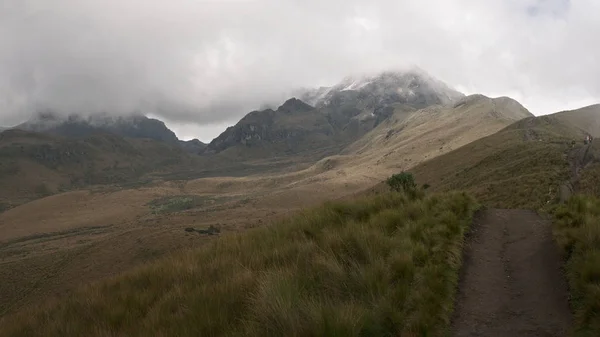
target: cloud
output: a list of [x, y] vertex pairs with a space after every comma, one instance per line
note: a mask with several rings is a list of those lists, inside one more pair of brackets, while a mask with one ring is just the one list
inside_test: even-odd
[[[115, 1], [85, 0], [0, 0], [0, 124], [17, 123], [38, 109], [49, 109], [64, 113], [89, 113], [99, 111], [119, 113], [141, 110], [185, 128], [187, 134], [196, 128], [213, 136], [221, 131], [224, 123], [234, 122], [248, 112], [266, 103], [282, 102], [294, 88], [331, 84], [352, 73], [381, 70], [413, 63], [451, 85], [470, 93], [510, 95], [518, 99], [537, 115], [579, 106], [582, 102], [600, 102], [600, 48], [593, 33], [600, 31], [600, 3], [595, 0], [381, 0], [377, 1], [345, 0], [169, 0], [125, 0]], [[197, 135], [205, 140], [209, 135]]]

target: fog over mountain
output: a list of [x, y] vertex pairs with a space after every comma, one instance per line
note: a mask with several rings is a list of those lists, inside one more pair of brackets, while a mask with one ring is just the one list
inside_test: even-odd
[[316, 88], [335, 85], [349, 76], [418, 66], [460, 92], [513, 97], [535, 114], [543, 114], [600, 102], [600, 62], [596, 57], [600, 51], [594, 32], [600, 31], [600, 2], [593, 0], [495, 0], [351, 1], [193, 0], [154, 1], [128, 0], [108, 2], [97, 0], [0, 0], [0, 126], [18, 125], [40, 110], [51, 110], [65, 115], [103, 113], [119, 115], [140, 111], [162, 120], [183, 139], [197, 138], [207, 142], [252, 110], [281, 104], [300, 88]]

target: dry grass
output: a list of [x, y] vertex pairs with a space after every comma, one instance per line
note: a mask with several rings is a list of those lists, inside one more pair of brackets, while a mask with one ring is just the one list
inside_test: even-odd
[[600, 199], [580, 195], [572, 198], [567, 204], [559, 206], [553, 212], [556, 218], [554, 231], [556, 240], [563, 251], [566, 262], [566, 269], [572, 296], [572, 305], [574, 310], [576, 326], [576, 336], [600, 336]]
[[278, 336], [348, 336], [435, 335], [443, 332], [449, 321], [461, 261], [463, 236], [469, 225], [476, 206], [472, 198], [464, 194], [435, 195], [412, 201], [400, 194], [385, 194], [352, 202], [332, 203], [306, 211], [284, 222], [234, 235], [228, 235], [202, 248], [167, 258], [103, 283], [92, 285], [56, 302], [7, 318], [3, 323], [2, 333], [11, 336], [165, 336], [169, 335]]
[[469, 144], [461, 148], [417, 166], [411, 170], [415, 175], [419, 184], [429, 184], [434, 191], [466, 190], [487, 206], [503, 208], [524, 208], [539, 209], [557, 201], [558, 185], [570, 177], [569, 161], [566, 155], [571, 149], [571, 139], [583, 139], [577, 131], [567, 128], [551, 118], [539, 118], [529, 122], [523, 121], [490, 136]]

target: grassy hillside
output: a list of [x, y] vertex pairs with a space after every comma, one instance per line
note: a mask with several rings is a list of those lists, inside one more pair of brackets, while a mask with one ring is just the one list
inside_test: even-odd
[[598, 118], [600, 115], [600, 104], [596, 104], [574, 110], [564, 111], [554, 114], [553, 116], [560, 120], [575, 126], [587, 132], [596, 137], [600, 136], [600, 119]]
[[577, 336], [588, 337], [600, 336], [600, 199], [581, 195], [573, 198], [565, 205], [558, 206], [553, 212], [556, 219], [554, 232], [557, 241], [563, 251], [566, 262], [566, 270], [571, 290], [573, 307], [575, 314], [576, 332]]
[[347, 170], [358, 171], [363, 174], [381, 173], [380, 179], [401, 170], [407, 170], [425, 161], [445, 154], [472, 142], [495, 133], [521, 119], [531, 116], [529, 112], [518, 103], [507, 98], [499, 98], [493, 99], [480, 95], [473, 95], [464, 98], [453, 105], [435, 106], [416, 111], [408, 110], [398, 107], [390, 118], [384, 121], [373, 130], [344, 150], [343, 154], [354, 156]]
[[511, 208], [530, 208], [537, 209], [556, 201], [560, 184], [571, 176], [569, 154], [581, 148], [584, 132], [551, 116], [544, 116], [522, 120], [509, 126], [497, 133], [474, 142], [417, 166], [412, 169], [420, 184], [429, 184], [434, 191], [467, 190], [482, 202], [492, 207]]
[[461, 262], [463, 238], [477, 205], [465, 194], [432, 195], [421, 199], [411, 200], [403, 195], [387, 193], [350, 202], [328, 203], [321, 207], [308, 210], [284, 222], [234, 235], [226, 235], [199, 250], [186, 252], [146, 266], [111, 280], [84, 288], [69, 296], [4, 319], [0, 324], [0, 336], [43, 336], [167, 336], [378, 336], [397, 335], [410, 336], [439, 335], [448, 325]]
[[142, 139], [126, 139], [112, 134], [98, 134], [80, 139], [70, 139], [57, 136], [16, 130], [9, 130], [0, 134], [0, 209], [6, 208], [55, 193], [86, 186], [101, 184], [122, 184], [140, 180], [140, 177], [147, 173], [178, 167], [190, 166], [192, 159], [180, 148], [155, 141]]

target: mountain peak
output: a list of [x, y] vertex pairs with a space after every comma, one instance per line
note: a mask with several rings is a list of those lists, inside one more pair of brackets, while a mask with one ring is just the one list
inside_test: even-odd
[[289, 99], [281, 106], [277, 109], [277, 111], [287, 113], [304, 112], [309, 111], [314, 109], [313, 107], [299, 99], [298, 99], [294, 97], [290, 99]]
[[419, 68], [414, 68], [406, 71], [396, 71], [390, 70], [372, 74], [365, 74], [358, 76], [350, 76], [345, 78], [337, 84], [331, 87], [323, 87], [312, 90], [306, 90], [299, 95], [302, 100], [316, 107], [321, 107], [335, 104], [336, 98], [350, 92], [355, 92], [361, 97], [370, 101], [369, 105], [380, 106], [395, 103], [406, 104], [416, 108], [421, 108], [436, 104], [446, 104], [457, 101], [465, 95], [451, 88], [443, 82], [438, 80]]

